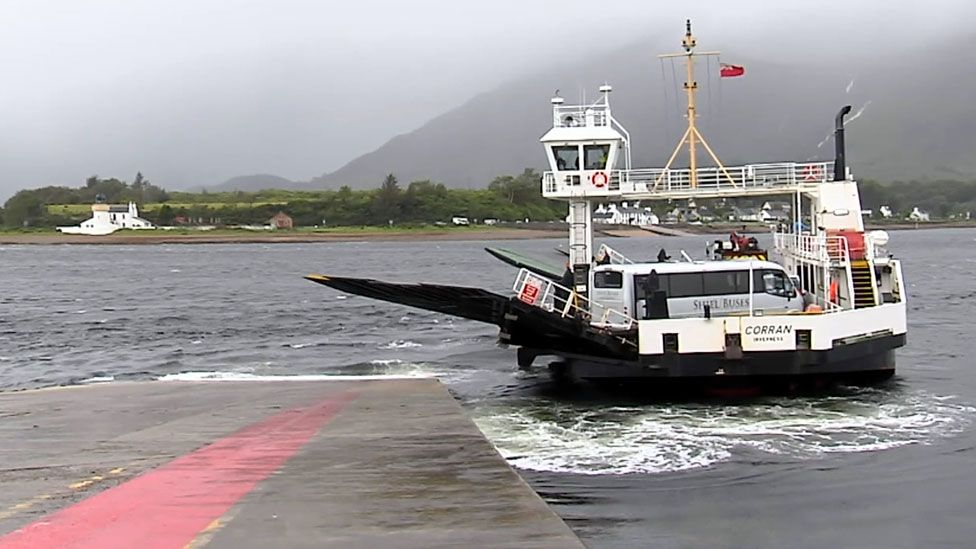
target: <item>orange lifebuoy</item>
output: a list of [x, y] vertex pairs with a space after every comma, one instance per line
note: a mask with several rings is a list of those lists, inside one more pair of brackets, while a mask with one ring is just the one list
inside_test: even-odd
[[609, 180], [607, 174], [601, 171], [599, 171], [594, 173], [591, 177], [591, 183], [598, 188], [602, 188], [606, 186]]
[[839, 282], [835, 280], [831, 282], [829, 289], [829, 301], [835, 304], [838, 304]]
[[821, 179], [822, 172], [820, 166], [813, 164], [807, 164], [803, 171], [804, 179], [808, 181], [815, 181]]

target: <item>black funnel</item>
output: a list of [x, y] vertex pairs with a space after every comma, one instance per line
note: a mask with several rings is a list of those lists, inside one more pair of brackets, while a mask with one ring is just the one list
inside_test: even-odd
[[844, 118], [853, 108], [849, 105], [845, 105], [838, 113], [835, 118], [835, 154], [834, 181], [841, 181], [846, 179], [846, 158], [844, 128]]

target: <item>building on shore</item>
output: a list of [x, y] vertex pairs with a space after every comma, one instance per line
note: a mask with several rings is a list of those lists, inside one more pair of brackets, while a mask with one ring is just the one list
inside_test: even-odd
[[646, 225], [656, 225], [660, 223], [658, 216], [649, 208], [643, 208], [636, 202], [631, 205], [625, 202], [619, 205], [612, 203], [607, 205], [599, 204], [592, 214], [594, 222], [606, 224], [643, 226]]
[[110, 234], [120, 229], [155, 229], [154, 225], [147, 220], [140, 217], [136, 203], [130, 202], [126, 205], [112, 205], [97, 201], [92, 207], [92, 217], [84, 221], [79, 226], [60, 226], [55, 229], [60, 232], [66, 234], [101, 235]]
[[280, 211], [268, 221], [268, 223], [272, 229], [293, 229], [293, 221], [292, 217]]
[[916, 206], [912, 211], [906, 218], [911, 221], [922, 222], [926, 222], [930, 221], [930, 217], [929, 213], [921, 210]]

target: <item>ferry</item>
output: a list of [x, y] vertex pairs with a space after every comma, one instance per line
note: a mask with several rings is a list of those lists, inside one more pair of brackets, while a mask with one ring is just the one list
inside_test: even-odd
[[[889, 236], [882, 231], [865, 233], [857, 184], [845, 160], [844, 119], [851, 106], [842, 107], [835, 117], [835, 160], [725, 166], [696, 126], [694, 59], [717, 52], [698, 53], [688, 20], [681, 53], [662, 55], [685, 59], [688, 126], [664, 167], [633, 168], [629, 133], [612, 115], [609, 85], [600, 86], [600, 98], [589, 104], [567, 105], [562, 97], [551, 98], [552, 126], [541, 139], [550, 167], [540, 182], [543, 196], [569, 203], [568, 268], [564, 271], [509, 251], [488, 249], [497, 257], [519, 268], [509, 296], [471, 287], [382, 282], [378, 280], [311, 275], [307, 279], [347, 292], [498, 325], [500, 344], [517, 348], [517, 367], [530, 370], [542, 356], [555, 378], [672, 393], [685, 389], [718, 393], [737, 390], [822, 388], [836, 383], [862, 385], [882, 382], [895, 374], [895, 350], [907, 343], [906, 292], [901, 262], [886, 250]], [[599, 202], [734, 199], [759, 200], [774, 196], [790, 198], [792, 222], [779, 224], [771, 233], [772, 250], [760, 249], [757, 240], [737, 236], [714, 242], [709, 259], [697, 262], [683, 252], [679, 261], [660, 254], [657, 262], [633, 261], [605, 245], [594, 250], [592, 213]], [[688, 167], [674, 167], [674, 161], [686, 149]], [[708, 165], [698, 165], [699, 147], [712, 158]]]

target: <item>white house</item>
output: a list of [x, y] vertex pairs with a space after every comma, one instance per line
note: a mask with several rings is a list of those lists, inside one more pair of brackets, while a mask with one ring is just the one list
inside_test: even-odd
[[729, 221], [752, 222], [758, 222], [762, 220], [762, 210], [755, 208], [743, 208], [733, 207], [733, 213], [729, 215]]
[[930, 215], [926, 212], [920, 211], [918, 207], [914, 207], [912, 211], [909, 215], [907, 219], [914, 221], [921, 221], [925, 222], [930, 221]]
[[641, 208], [637, 202], [631, 207], [626, 202], [618, 206], [612, 203], [607, 206], [600, 204], [593, 213], [592, 218], [595, 223], [626, 225], [656, 225], [660, 223], [658, 216], [651, 211], [650, 208]]
[[759, 220], [765, 222], [785, 222], [790, 220], [791, 214], [791, 207], [788, 203], [782, 202], [775, 202], [765, 201], [762, 206], [759, 213]]
[[889, 206], [885, 205], [883, 205], [879, 207], [879, 212], [882, 216], [883, 218], [887, 219], [892, 217], [893, 213]]
[[149, 221], [139, 217], [136, 203], [131, 202], [126, 205], [113, 205], [98, 203], [92, 205], [92, 217], [77, 226], [67, 226], [57, 227], [58, 231], [67, 234], [102, 235], [110, 234], [120, 229], [156, 229]]

